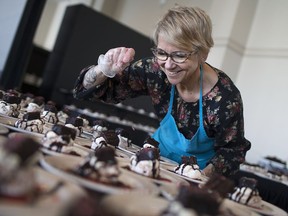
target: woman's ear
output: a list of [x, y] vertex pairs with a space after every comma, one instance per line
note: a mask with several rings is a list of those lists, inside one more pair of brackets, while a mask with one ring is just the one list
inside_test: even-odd
[[208, 56], [209, 55], [201, 52], [199, 53], [198, 54], [198, 60], [200, 65], [203, 65], [201, 64], [205, 63], [206, 60]]
[[202, 54], [201, 57], [201, 62], [202, 64], [205, 63], [206, 60], [208, 56], [208, 54]]

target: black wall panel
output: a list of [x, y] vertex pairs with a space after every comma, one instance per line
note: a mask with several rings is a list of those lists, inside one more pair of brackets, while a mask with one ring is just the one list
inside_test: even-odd
[[[43, 79], [43, 83], [40, 89], [40, 94], [54, 101], [59, 104], [69, 104], [73, 103], [82, 105], [73, 99], [70, 93], [76, 79], [81, 69], [89, 65], [96, 63], [99, 55], [104, 53], [111, 48], [122, 46], [133, 47], [136, 52], [135, 60], [142, 57], [151, 55], [150, 49], [153, 45], [151, 39], [121, 24], [114, 20], [83, 5], [75, 5], [67, 8], [61, 26], [53, 51], [50, 55], [47, 65], [44, 71]], [[144, 97], [139, 99], [134, 99], [126, 103], [138, 108], [143, 108], [147, 111], [153, 111], [149, 98]], [[94, 104], [85, 103], [86, 106], [93, 108]]]

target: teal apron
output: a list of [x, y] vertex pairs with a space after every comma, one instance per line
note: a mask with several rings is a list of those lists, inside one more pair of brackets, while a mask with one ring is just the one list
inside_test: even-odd
[[170, 93], [170, 99], [168, 111], [164, 119], [160, 122], [160, 126], [155, 132], [152, 137], [159, 142], [160, 153], [162, 157], [163, 156], [179, 163], [181, 163], [181, 156], [195, 156], [199, 165], [200, 169], [204, 169], [211, 158], [215, 155], [214, 147], [214, 139], [208, 137], [205, 131], [204, 127], [202, 101], [202, 91], [203, 74], [202, 67], [200, 67], [200, 86], [199, 109], [199, 120], [200, 124], [198, 129], [194, 136], [190, 139], [186, 139], [183, 134], [179, 132], [175, 121], [171, 113], [174, 99], [175, 86], [173, 84]]

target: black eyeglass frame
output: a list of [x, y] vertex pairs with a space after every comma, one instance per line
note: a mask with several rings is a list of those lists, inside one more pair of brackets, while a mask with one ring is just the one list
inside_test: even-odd
[[[152, 52], [155, 58], [161, 61], [165, 61], [170, 57], [172, 61], [179, 64], [180, 62], [180, 64], [185, 62], [191, 55], [195, 53], [196, 52], [190, 51], [192, 52], [179, 51], [175, 51], [171, 53], [170, 54], [163, 50], [156, 47], [150, 49]], [[184, 59], [181, 61], [175, 61], [174, 57], [178, 52], [178, 54], [180, 53], [185, 55], [185, 59]], [[157, 56], [157, 51], [159, 51], [163, 52], [164, 55], [165, 53], [165, 59], [162, 59]]]

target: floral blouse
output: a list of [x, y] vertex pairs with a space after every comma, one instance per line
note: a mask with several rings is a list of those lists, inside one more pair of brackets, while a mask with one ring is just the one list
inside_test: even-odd
[[[228, 76], [223, 72], [213, 67], [218, 75], [218, 81], [209, 93], [203, 96], [203, 107], [204, 127], [208, 136], [215, 139], [214, 147], [216, 153], [210, 162], [214, 165], [215, 171], [226, 176], [232, 175], [239, 170], [239, 165], [245, 161], [246, 152], [250, 149], [251, 145], [249, 141], [244, 137], [244, 130], [243, 107], [241, 96], [239, 91]], [[164, 118], [168, 110], [171, 86], [165, 74], [156, 62], [151, 58], [144, 58], [130, 65], [122, 74], [117, 74], [113, 79], [109, 78], [103, 83], [90, 89], [86, 89], [81, 85], [85, 74], [92, 66], [83, 69], [77, 79], [73, 92], [75, 99], [96, 100], [101, 100], [110, 103], [118, 103], [128, 98], [132, 98], [142, 95], [147, 95], [151, 97], [155, 112], [160, 121]], [[172, 114], [177, 124], [179, 130], [187, 139], [191, 139], [196, 132], [199, 126], [199, 107], [198, 102], [185, 102], [179, 95], [175, 87], [175, 92], [173, 104]]]

